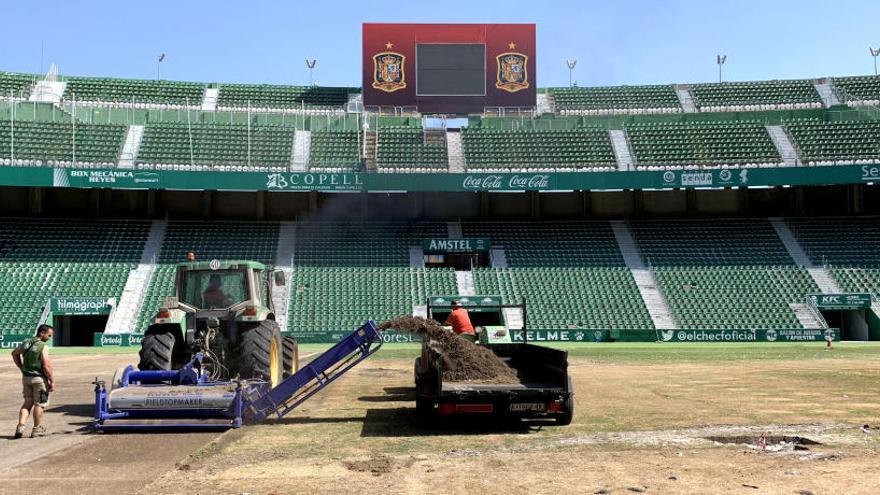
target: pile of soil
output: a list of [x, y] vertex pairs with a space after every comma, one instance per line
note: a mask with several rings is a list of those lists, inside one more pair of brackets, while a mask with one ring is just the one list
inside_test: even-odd
[[444, 358], [445, 367], [443, 377], [444, 381], [474, 381], [496, 383], [518, 383], [517, 373], [496, 355], [488, 349], [459, 337], [443, 328], [438, 322], [418, 317], [398, 317], [381, 324], [379, 328], [383, 330], [392, 329], [416, 334], [432, 348], [438, 351]]

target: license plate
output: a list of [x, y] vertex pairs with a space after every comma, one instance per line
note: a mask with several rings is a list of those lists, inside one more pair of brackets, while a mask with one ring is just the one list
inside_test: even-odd
[[510, 406], [510, 411], [521, 412], [525, 412], [529, 411], [534, 412], [542, 412], [546, 410], [546, 404], [542, 403], [511, 403]]

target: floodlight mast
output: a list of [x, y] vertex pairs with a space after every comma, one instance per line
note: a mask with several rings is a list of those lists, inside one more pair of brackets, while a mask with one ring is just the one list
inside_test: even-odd
[[874, 73], [876, 77], [878, 75], [878, 71], [877, 58], [879, 54], [880, 56], [880, 48], [874, 49], [876, 48], [870, 47], [869, 48], [870, 53], [874, 60]]
[[167, 55], [163, 52], [158, 56], [157, 65], [157, 81], [161, 80], [160, 79], [160, 67], [166, 56]]
[[572, 76], [572, 72], [576, 66], [577, 62], [577, 60], [575, 59], [571, 59], [566, 61], [569, 71], [569, 87], [572, 87], [573, 83]]
[[317, 59], [311, 59], [307, 58], [305, 60], [308, 70], [309, 68], [310, 86], [314, 86], [314, 84], [313, 71], [316, 65], [317, 61]]
[[716, 59], [718, 67], [719, 81], [717, 82], [721, 83], [722, 81], [722, 66], [725, 64], [727, 56], [719, 54]]

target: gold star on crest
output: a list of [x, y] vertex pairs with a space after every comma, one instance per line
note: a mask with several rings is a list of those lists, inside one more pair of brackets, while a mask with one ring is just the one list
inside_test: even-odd
[[508, 45], [509, 49], [514, 50], [512, 49], [516, 49], [516, 43], [512, 42], [511, 41]]
[[393, 48], [393, 43], [389, 41], [385, 44], [386, 49], [390, 49], [389, 50]]

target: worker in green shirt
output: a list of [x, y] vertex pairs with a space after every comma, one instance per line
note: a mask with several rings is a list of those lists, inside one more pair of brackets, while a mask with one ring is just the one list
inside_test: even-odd
[[20, 410], [18, 423], [15, 433], [15, 438], [21, 438], [24, 433], [28, 417], [33, 408], [33, 419], [34, 425], [31, 436], [36, 437], [46, 436], [47, 432], [42, 423], [44, 411], [49, 402], [49, 393], [54, 390], [54, 379], [49, 358], [49, 348], [46, 344], [53, 336], [54, 330], [50, 325], [39, 325], [36, 335], [21, 343], [12, 353], [13, 360], [22, 373], [23, 393], [24, 401]]

